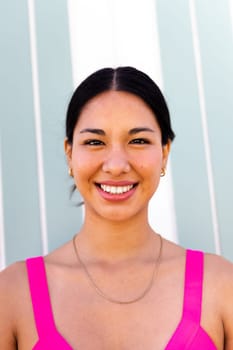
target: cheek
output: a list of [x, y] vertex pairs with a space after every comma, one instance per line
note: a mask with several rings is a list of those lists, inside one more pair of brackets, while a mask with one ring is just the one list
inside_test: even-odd
[[88, 181], [96, 171], [98, 169], [99, 163], [98, 157], [91, 155], [88, 152], [81, 151], [73, 153], [72, 158], [72, 167], [75, 180], [77, 186], [82, 185], [81, 182], [86, 181]]
[[88, 165], [93, 163], [93, 157], [89, 157], [91, 156], [86, 152], [81, 149], [78, 149], [72, 153], [72, 165], [74, 169], [78, 169], [79, 171], [84, 169], [89, 166]]
[[144, 159], [136, 159], [137, 165], [140, 170], [152, 175], [153, 174], [155, 174], [160, 173], [162, 166], [162, 154], [160, 153], [153, 153], [145, 157], [142, 158]]

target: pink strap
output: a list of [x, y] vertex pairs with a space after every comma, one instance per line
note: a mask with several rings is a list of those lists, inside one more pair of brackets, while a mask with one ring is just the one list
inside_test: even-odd
[[173, 350], [180, 349], [184, 350], [189, 349], [200, 328], [201, 311], [202, 301], [203, 278], [204, 256], [203, 252], [188, 250], [186, 252], [186, 260], [185, 275], [184, 288], [183, 311], [182, 318], [177, 328], [166, 347], [165, 350]]
[[183, 313], [183, 317], [192, 321], [196, 323], [200, 324], [201, 316], [202, 301], [203, 281], [204, 259], [204, 255], [202, 252], [198, 251], [187, 250], [186, 255], [186, 266], [185, 277], [184, 296]]
[[35, 320], [36, 325], [39, 338], [47, 338], [47, 335], [52, 333], [56, 331], [50, 300], [48, 287], [47, 283], [45, 267], [44, 266], [44, 262], [42, 257], [34, 257], [26, 260], [30, 290]]

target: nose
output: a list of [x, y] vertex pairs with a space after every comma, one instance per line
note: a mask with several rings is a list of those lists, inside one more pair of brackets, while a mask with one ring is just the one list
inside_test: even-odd
[[110, 149], [103, 163], [102, 170], [115, 176], [118, 176], [124, 173], [128, 173], [130, 170], [130, 166], [128, 156], [125, 150], [117, 148], [117, 149]]

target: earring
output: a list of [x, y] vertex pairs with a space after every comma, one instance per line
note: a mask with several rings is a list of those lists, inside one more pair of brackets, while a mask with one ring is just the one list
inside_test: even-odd
[[73, 173], [72, 168], [69, 167], [68, 172], [70, 177], [73, 177]]
[[161, 170], [160, 177], [164, 177], [166, 174], [166, 168], [162, 168]]

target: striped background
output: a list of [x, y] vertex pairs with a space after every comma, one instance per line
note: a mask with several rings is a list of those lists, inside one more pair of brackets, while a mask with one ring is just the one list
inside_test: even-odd
[[165, 236], [187, 247], [220, 253], [233, 261], [233, 187], [232, 183], [233, 165], [232, 159], [233, 141], [233, 0], [97, 0], [38, 0], [0, 1], [0, 102], [0, 246], [0, 269], [16, 260], [50, 251], [73, 236], [82, 223], [82, 209], [73, 205], [79, 198], [69, 199], [69, 189], [72, 183], [69, 178], [63, 150], [64, 122], [66, 107], [74, 87], [92, 71], [107, 66], [132, 65], [147, 72], [162, 88], [169, 104], [174, 128], [177, 136], [174, 142], [167, 176], [161, 180], [161, 187], [153, 199], [150, 208], [150, 223]]

